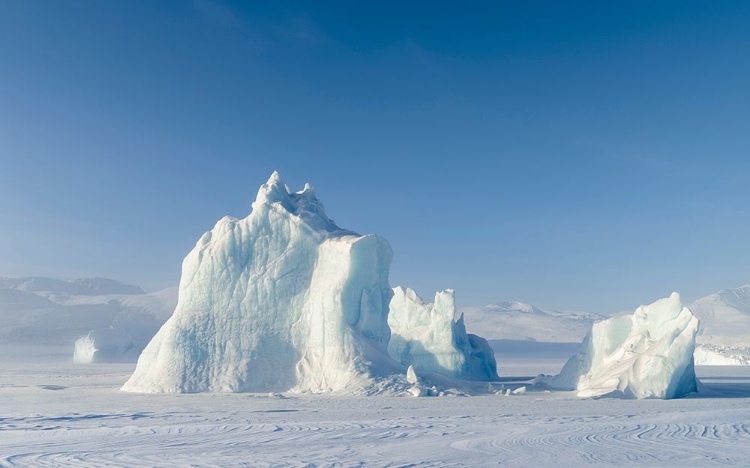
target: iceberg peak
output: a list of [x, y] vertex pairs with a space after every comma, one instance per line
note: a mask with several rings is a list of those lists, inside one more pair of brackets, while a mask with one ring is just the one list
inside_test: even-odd
[[315, 198], [314, 188], [307, 182], [306, 182], [302, 190], [296, 193], [299, 195], [304, 195], [313, 198]]
[[252, 213], [273, 209], [280, 209], [294, 216], [305, 223], [311, 229], [325, 234], [349, 235], [357, 233], [339, 228], [326, 214], [323, 204], [317, 198], [313, 188], [309, 183], [305, 183], [304, 187], [301, 191], [294, 192], [283, 182], [279, 173], [274, 171], [266, 183], [259, 188], [256, 198], [252, 205]]
[[268, 180], [266, 184], [267, 185], [271, 185], [280, 184], [282, 183], [280, 174], [278, 171], [274, 170]]
[[288, 188], [281, 178], [280, 174], [275, 170], [271, 175], [266, 183], [262, 184], [258, 191], [253, 207], [258, 204], [281, 202], [282, 204], [290, 201], [290, 193]]

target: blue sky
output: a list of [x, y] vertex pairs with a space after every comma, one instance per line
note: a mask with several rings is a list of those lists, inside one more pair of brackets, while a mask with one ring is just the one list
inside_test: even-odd
[[390, 283], [411, 286], [427, 298], [437, 289], [455, 287], [460, 305], [513, 299], [530, 301], [540, 306], [607, 313], [629, 309], [677, 290], [687, 299], [750, 282], [750, 2], [284, 2], [18, 1], [0, 3], [0, 275], [109, 276], [154, 290], [178, 283], [181, 260], [199, 237], [223, 215], [245, 217], [259, 185], [276, 169], [293, 189], [310, 181], [333, 219], [346, 228], [386, 236], [395, 251]]

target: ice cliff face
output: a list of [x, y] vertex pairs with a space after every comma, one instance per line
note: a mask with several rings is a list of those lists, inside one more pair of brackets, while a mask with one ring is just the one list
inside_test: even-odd
[[633, 314], [612, 318], [595, 323], [583, 343], [581, 350], [566, 363], [559, 375], [553, 377], [540, 376], [536, 382], [557, 388], [577, 390], [579, 396], [586, 397], [608, 395], [635, 398], [677, 398], [696, 391], [698, 384], [694, 371], [693, 355], [699, 322], [689, 309], [682, 306], [678, 293], [674, 293], [668, 298], [661, 299], [652, 304], [639, 307]]
[[392, 293], [387, 279], [392, 253], [387, 240], [375, 235], [362, 236], [341, 229], [328, 218], [309, 184], [301, 192], [291, 193], [275, 172], [260, 189], [249, 216], [241, 220], [225, 217], [200, 239], [183, 263], [178, 303], [174, 313], [142, 352], [133, 375], [121, 389], [128, 391], [150, 392], [253, 391], [356, 391], [369, 385], [375, 374], [399, 371], [398, 365], [387, 357], [386, 347], [391, 335], [387, 322], [388, 306]]
[[454, 318], [456, 311], [454, 300], [454, 292], [450, 289], [436, 293], [434, 304], [426, 303], [412, 290], [396, 287], [391, 301], [388, 321], [391, 331], [391, 338], [387, 348], [391, 357], [406, 366], [411, 366], [419, 373], [438, 373], [452, 378], [474, 380], [493, 380], [497, 378], [496, 363], [493, 351], [485, 340], [475, 335], [467, 334], [464, 324], [463, 315], [455, 322]]

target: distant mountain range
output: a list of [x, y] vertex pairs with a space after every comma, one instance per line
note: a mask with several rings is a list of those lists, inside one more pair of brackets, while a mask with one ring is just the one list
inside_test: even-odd
[[92, 278], [82, 278], [69, 281], [45, 277], [0, 277], [0, 289], [13, 289], [32, 292], [55, 294], [80, 295], [97, 296], [111, 294], [131, 295], [146, 294], [140, 287], [121, 283], [116, 280], [96, 277]]
[[133, 350], [129, 359], [136, 359], [140, 350], [172, 313], [176, 304], [177, 288], [171, 288], [148, 294], [138, 287], [103, 278], [83, 278], [70, 281], [41, 277], [8, 278], [4, 277], [0, 279], [0, 345], [56, 346], [70, 346], [72, 357], [73, 345], [76, 340], [90, 333], [106, 331], [109, 336], [116, 334], [119, 340], [127, 343], [126, 347]]
[[[123, 342], [132, 345], [132, 360], [173, 311], [177, 301], [177, 287], [147, 294], [139, 287], [104, 278], [84, 278], [69, 281], [42, 277], [28, 277], [18, 278], [0, 277], [0, 344], [57, 345], [72, 345], [76, 340], [94, 331], [97, 336], [118, 341], [120, 349]], [[495, 303], [480, 307], [462, 307], [458, 310], [464, 314], [467, 330], [490, 340], [529, 340], [541, 342], [580, 342], [594, 322], [605, 317], [587, 312], [571, 312], [541, 309], [529, 303], [516, 301]], [[750, 347], [750, 284], [734, 289], [725, 289], [697, 300], [687, 305], [701, 321], [698, 343], [711, 348], [711, 352], [724, 351], [748, 356]]]
[[[464, 307], [459, 310], [465, 314], [468, 329], [489, 339], [521, 339], [552, 342], [579, 342], [585, 335], [592, 323], [605, 317], [599, 315], [585, 312], [563, 312], [552, 310], [544, 310], [525, 302], [501, 302], [480, 307]], [[729, 346], [750, 346], [750, 284], [734, 289], [725, 289], [697, 300], [687, 305], [701, 321], [698, 342]], [[634, 311], [638, 304], [633, 304]]]
[[564, 312], [552, 310], [543, 310], [529, 303], [514, 301], [489, 304], [483, 307], [463, 307], [458, 310], [464, 314], [467, 330], [490, 340], [508, 339], [513, 340], [530, 340], [544, 342], [580, 342], [590, 329], [592, 323], [603, 318], [602, 316], [585, 312]]
[[[472, 333], [476, 333], [490, 340], [530, 340], [544, 342], [580, 342], [584, 337], [594, 322], [606, 317], [584, 312], [564, 312], [543, 310], [525, 302], [503, 302], [482, 307], [464, 307], [459, 310], [465, 314], [467, 330]], [[750, 364], [750, 284], [734, 289], [725, 289], [697, 300], [687, 305], [701, 321], [697, 341], [701, 349], [696, 354], [696, 363], [705, 365]], [[638, 306], [634, 303], [633, 310]]]
[[750, 284], [732, 289], [723, 289], [687, 305], [701, 321], [698, 342], [702, 343], [733, 347], [750, 347]]

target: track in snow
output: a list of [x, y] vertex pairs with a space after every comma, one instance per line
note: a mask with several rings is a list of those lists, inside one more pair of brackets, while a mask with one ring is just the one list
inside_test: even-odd
[[132, 395], [115, 390], [127, 376], [128, 366], [99, 366], [100, 376], [89, 368], [70, 366], [59, 371], [4, 367], [0, 368], [0, 466], [400, 466], [523, 465], [534, 463], [541, 466], [632, 465], [668, 466], [686, 463], [694, 466], [737, 466], [750, 458], [750, 375], [727, 376], [704, 380], [716, 391], [711, 398], [691, 398], [672, 401], [580, 400], [567, 393], [543, 393], [531, 391], [523, 396], [448, 397], [440, 398], [336, 397], [245, 395]]

